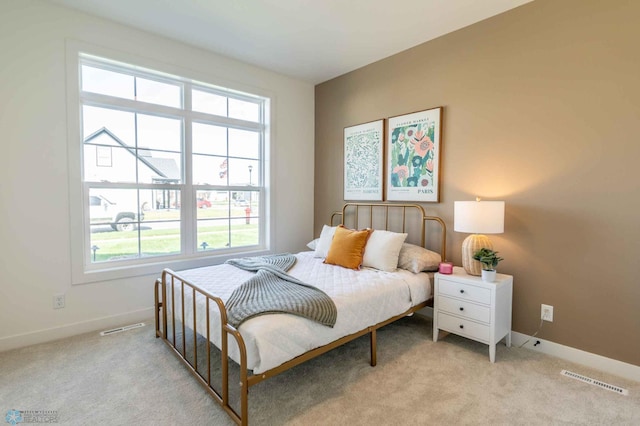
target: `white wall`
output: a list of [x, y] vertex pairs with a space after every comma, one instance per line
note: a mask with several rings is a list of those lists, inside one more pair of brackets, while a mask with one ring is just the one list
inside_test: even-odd
[[[69, 39], [118, 50], [191, 71], [206, 81], [274, 94], [273, 169], [272, 185], [274, 205], [274, 252], [300, 250], [313, 235], [313, 213], [314, 87], [310, 84], [111, 22], [37, 0], [1, 0], [0, 6], [0, 201], [0, 350], [150, 318], [153, 304], [152, 287], [156, 275], [71, 286], [69, 206], [65, 72], [65, 41]], [[66, 307], [57, 311], [52, 309], [52, 296], [58, 293], [66, 294]]]

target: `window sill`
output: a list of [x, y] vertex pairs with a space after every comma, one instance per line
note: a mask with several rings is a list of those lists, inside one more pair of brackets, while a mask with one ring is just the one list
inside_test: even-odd
[[120, 266], [109, 265], [105, 264], [105, 268], [86, 271], [75, 271], [72, 275], [72, 285], [80, 285], [113, 280], [152, 275], [159, 277], [163, 269], [167, 268], [176, 271], [196, 268], [214, 265], [223, 263], [229, 259], [241, 257], [258, 256], [269, 254], [269, 250], [262, 248], [256, 248], [255, 250], [220, 254], [188, 258], [172, 259], [165, 258], [150, 263]]

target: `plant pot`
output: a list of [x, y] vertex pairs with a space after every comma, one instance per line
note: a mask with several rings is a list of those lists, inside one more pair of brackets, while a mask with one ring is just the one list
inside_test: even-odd
[[482, 281], [487, 282], [494, 282], [496, 278], [496, 270], [485, 270], [483, 269], [481, 273]]

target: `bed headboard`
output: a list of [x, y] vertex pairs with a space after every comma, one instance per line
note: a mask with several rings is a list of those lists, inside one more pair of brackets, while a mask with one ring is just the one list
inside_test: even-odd
[[[409, 233], [407, 241], [431, 249], [440, 253], [444, 262], [446, 258], [446, 225], [440, 217], [426, 215], [422, 206], [415, 204], [362, 203], [345, 203], [341, 211], [337, 211], [332, 214], [330, 224], [334, 227], [336, 219], [340, 216], [340, 224], [355, 229], [369, 228], [386, 230], [396, 232]], [[427, 228], [427, 222], [436, 224], [436, 229]]]

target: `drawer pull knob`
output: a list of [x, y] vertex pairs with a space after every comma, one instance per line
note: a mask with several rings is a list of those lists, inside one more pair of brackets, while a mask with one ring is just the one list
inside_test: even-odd
[[460, 293], [463, 294], [464, 292], [463, 288], [462, 290], [461, 288]]
[[459, 324], [460, 329], [463, 329], [464, 327], [465, 326], [461, 324], [460, 326]]
[[462, 307], [459, 308], [460, 311], [464, 311], [464, 308]]

